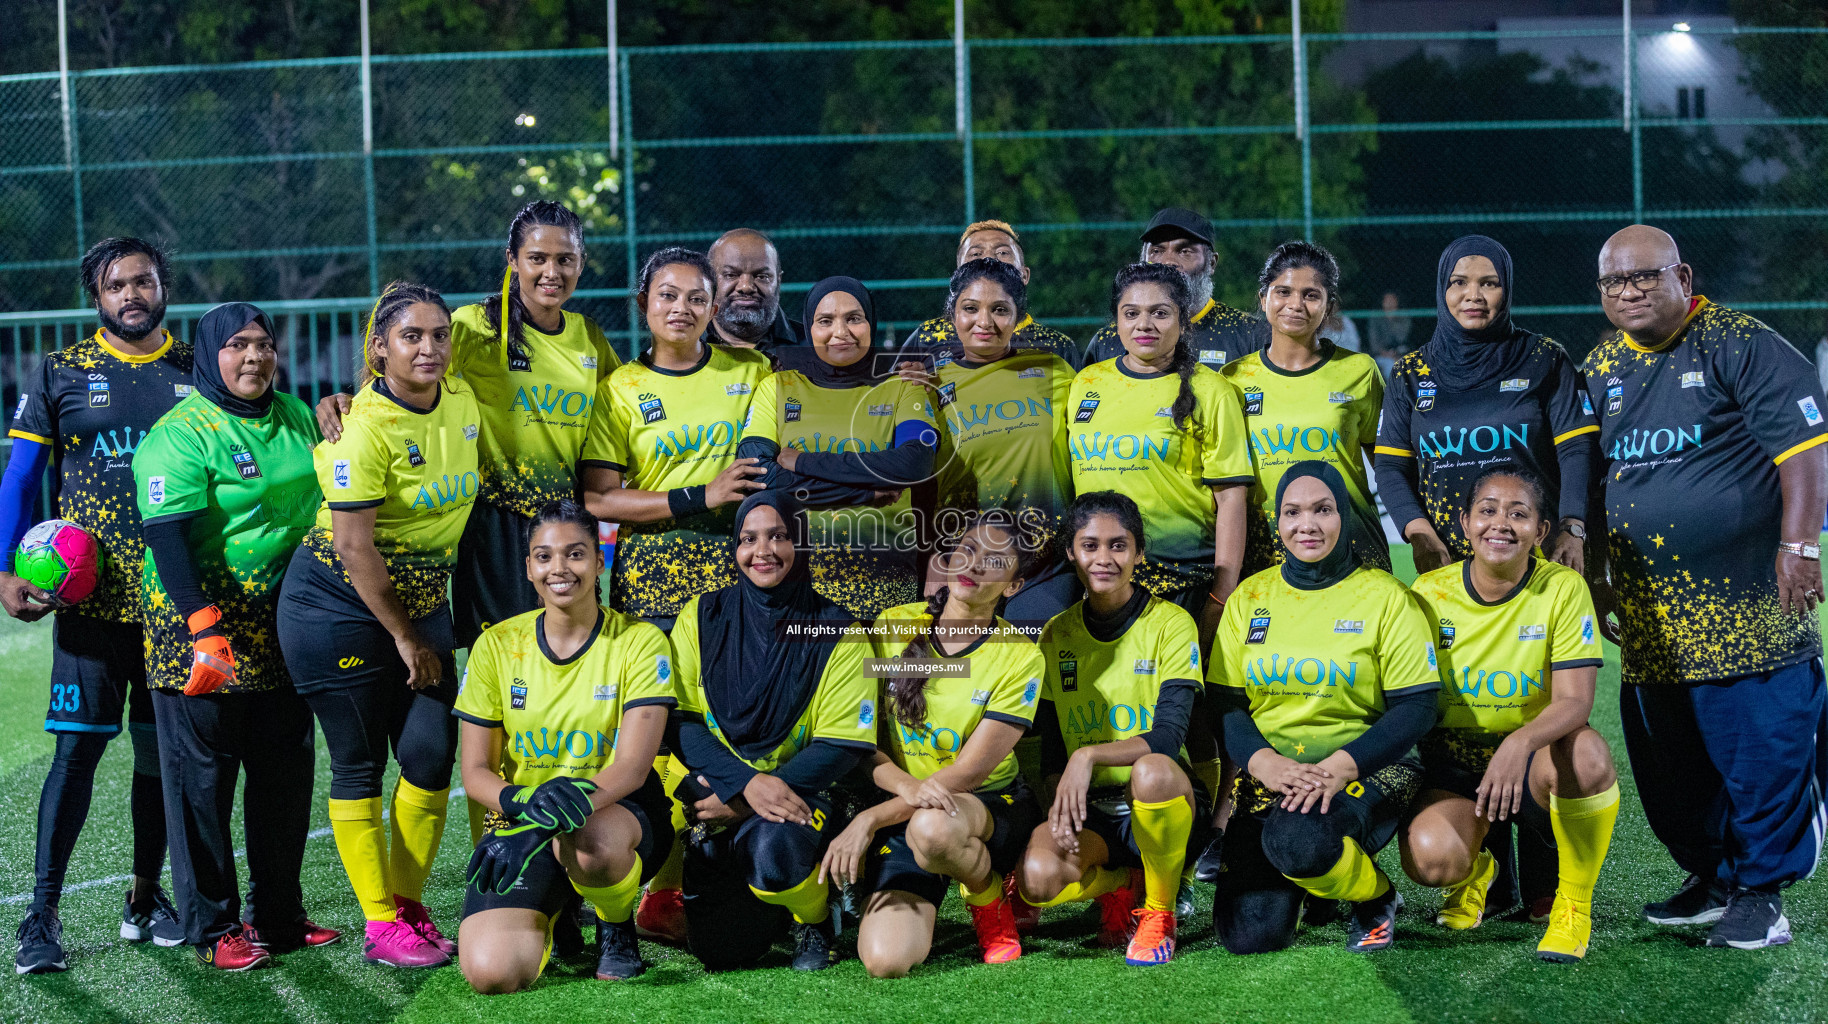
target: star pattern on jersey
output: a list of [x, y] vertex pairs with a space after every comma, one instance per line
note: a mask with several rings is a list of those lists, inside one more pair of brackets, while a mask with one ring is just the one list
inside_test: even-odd
[[694, 596], [736, 583], [736, 570], [730, 555], [728, 534], [709, 534], [690, 529], [664, 529], [674, 524], [666, 520], [658, 530], [625, 523], [619, 536], [609, 592], [611, 608], [641, 618], [673, 616]]

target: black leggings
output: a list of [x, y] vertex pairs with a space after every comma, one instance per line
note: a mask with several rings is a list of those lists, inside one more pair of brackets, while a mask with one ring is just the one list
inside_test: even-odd
[[458, 721], [451, 713], [457, 683], [448, 677], [435, 686], [416, 693], [400, 681], [316, 692], [305, 698], [319, 722], [332, 760], [331, 800], [356, 800], [380, 797], [390, 750], [401, 766], [401, 776], [414, 786], [432, 793], [449, 787], [457, 745]]
[[791, 915], [785, 906], [763, 902], [751, 889], [778, 893], [802, 883], [815, 871], [829, 841], [842, 828], [830, 803], [819, 797], [807, 801], [819, 826], [771, 822], [754, 815], [736, 827], [700, 842], [686, 841], [684, 871], [684, 905], [688, 923], [689, 951], [712, 971], [749, 966], [759, 960], [790, 925]]
[[[90, 812], [96, 769], [112, 738], [105, 732], [58, 732], [52, 761], [41, 790], [36, 837], [34, 907], [57, 906], [74, 846]], [[162, 875], [166, 852], [166, 833], [156, 736], [150, 723], [129, 723], [134, 755], [134, 769], [130, 794], [130, 817], [133, 839], [132, 872], [136, 877], [157, 881]]]
[[1225, 868], [1217, 884], [1213, 907], [1214, 930], [1227, 951], [1239, 955], [1281, 950], [1293, 943], [1303, 901], [1311, 896], [1291, 878], [1316, 878], [1333, 869], [1345, 851], [1344, 841], [1350, 837], [1367, 855], [1374, 856], [1393, 839], [1399, 822], [1420, 783], [1419, 765], [1405, 760], [1386, 767], [1354, 787], [1360, 791], [1335, 794], [1325, 814], [1316, 808], [1306, 813], [1282, 810], [1251, 778], [1240, 778], [1238, 804], [1225, 833], [1222, 858]]

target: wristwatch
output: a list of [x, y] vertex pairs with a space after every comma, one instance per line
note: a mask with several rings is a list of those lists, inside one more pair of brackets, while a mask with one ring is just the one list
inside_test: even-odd
[[1587, 532], [1582, 521], [1571, 520], [1564, 520], [1562, 524], [1562, 529], [1567, 533], [1575, 538], [1585, 540], [1587, 537]]
[[1807, 542], [1783, 542], [1779, 544], [1780, 550], [1787, 552], [1807, 560], [1820, 561], [1821, 547], [1819, 543]]

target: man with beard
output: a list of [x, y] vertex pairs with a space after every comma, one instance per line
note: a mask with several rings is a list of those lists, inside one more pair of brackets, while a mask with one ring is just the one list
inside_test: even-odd
[[[1165, 263], [1178, 267], [1188, 278], [1195, 310], [1188, 339], [1201, 363], [1215, 370], [1268, 344], [1268, 325], [1251, 314], [1217, 302], [1213, 298], [1216, 263], [1211, 222], [1196, 212], [1182, 208], [1166, 208], [1156, 213], [1142, 234], [1141, 262]], [[1082, 366], [1087, 366], [1123, 356], [1125, 352], [1114, 323], [1105, 325], [1088, 341]]]
[[[192, 390], [192, 348], [161, 328], [168, 298], [166, 255], [154, 244], [133, 238], [108, 238], [92, 247], [80, 262], [83, 287], [96, 306], [102, 326], [95, 334], [45, 355], [36, 382], [25, 382], [13, 420], [11, 457], [0, 485], [0, 605], [17, 620], [33, 621], [55, 611], [49, 709], [44, 727], [56, 737], [56, 748], [39, 803], [34, 897], [19, 930], [18, 974], [66, 970], [58, 908], [68, 860], [89, 811], [95, 768], [126, 712], [134, 755], [131, 814], [133, 841], [132, 886], [125, 896], [121, 937], [175, 947], [185, 938], [168, 896], [157, 886], [165, 858], [166, 832], [153, 711], [146, 685], [140, 587], [143, 548], [132, 467], [133, 452], [155, 422]], [[13, 553], [29, 522], [44, 472], [54, 458], [59, 471], [52, 478], [58, 516], [92, 533], [107, 555], [96, 591], [72, 607], [13, 574]]]
[[775, 361], [777, 348], [801, 344], [805, 332], [802, 325], [787, 318], [779, 306], [781, 280], [779, 256], [775, 246], [765, 234], [747, 227], [728, 230], [714, 242], [707, 253], [715, 272], [716, 308], [710, 340], [729, 346], [755, 349]]

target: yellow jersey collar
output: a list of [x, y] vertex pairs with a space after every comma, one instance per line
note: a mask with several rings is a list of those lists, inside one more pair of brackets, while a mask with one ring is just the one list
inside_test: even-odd
[[168, 330], [161, 328], [164, 340], [158, 349], [150, 353], [142, 355], [123, 352], [111, 345], [106, 339], [105, 330], [98, 328], [93, 338], [107, 354], [126, 363], [137, 365], [150, 363], [159, 360], [168, 352], [174, 343], [174, 339]]
[[1033, 325], [1034, 320], [1031, 314], [1025, 314], [1021, 321], [1014, 327], [1013, 332], [1019, 332]]
[[1215, 298], [1209, 298], [1207, 302], [1204, 306], [1197, 314], [1192, 317], [1191, 323], [1199, 323], [1215, 309], [1217, 305]]
[[1679, 328], [1660, 344], [1653, 346], [1646, 346], [1638, 342], [1628, 332], [1620, 331], [1625, 341], [1634, 351], [1645, 353], [1657, 353], [1672, 347], [1684, 334], [1695, 317], [1712, 303], [1703, 296], [1698, 295], [1693, 297], [1690, 309]]

